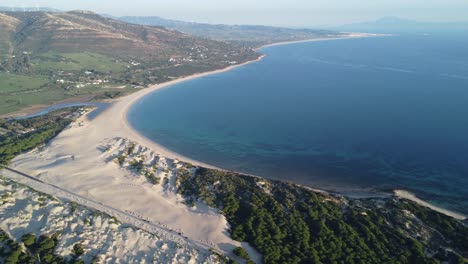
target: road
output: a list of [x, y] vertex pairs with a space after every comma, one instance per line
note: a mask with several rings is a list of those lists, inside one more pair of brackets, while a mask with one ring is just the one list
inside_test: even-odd
[[176, 242], [180, 244], [205, 250], [210, 250], [222, 255], [231, 255], [230, 253], [221, 251], [215, 248], [216, 246], [205, 242], [194, 240], [184, 236], [178, 232], [170, 229], [160, 224], [152, 222], [139, 216], [134, 213], [120, 210], [77, 194], [50, 183], [45, 182], [27, 174], [8, 167], [0, 166], [0, 170], [2, 168], [14, 174], [19, 177], [5, 177], [11, 180], [24, 184], [41, 192], [76, 203], [89, 208], [108, 214], [123, 223], [128, 224], [160, 237]]

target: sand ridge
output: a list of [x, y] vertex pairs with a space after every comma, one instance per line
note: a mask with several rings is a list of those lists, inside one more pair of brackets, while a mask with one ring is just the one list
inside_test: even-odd
[[6, 232], [17, 241], [21, 241], [21, 237], [26, 234], [33, 234], [37, 237], [41, 235], [51, 236], [58, 232], [59, 236], [55, 254], [68, 258], [72, 255], [73, 246], [78, 242], [83, 246], [84, 254], [82, 258], [86, 263], [90, 263], [93, 259], [100, 259], [101, 263], [217, 263], [215, 256], [207, 250], [201, 250], [187, 243], [175, 243], [173, 239], [158, 235], [123, 224], [115, 218], [103, 213], [66, 201], [49, 196], [19, 184], [12, 183], [8, 180], [0, 179], [0, 194], [2, 198], [0, 204], [0, 228]]
[[[175, 180], [177, 169], [174, 165], [175, 160], [183, 160], [192, 164], [211, 168], [215, 167], [182, 156], [165, 148], [142, 136], [127, 123], [127, 113], [130, 106], [145, 95], [181, 82], [213, 74], [224, 72], [246, 64], [260, 60], [265, 56], [261, 56], [256, 60], [215, 71], [197, 74], [152, 86], [116, 100], [106, 109], [92, 120], [88, 119], [88, 114], [81, 116], [45, 146], [16, 157], [11, 164], [12, 168], [63, 189], [110, 207], [132, 214], [149, 222], [179, 232], [190, 240], [203, 245], [207, 245], [231, 257], [233, 249], [241, 244], [231, 239], [228, 231], [229, 227], [224, 215], [200, 202], [194, 207], [190, 207], [183, 203], [183, 199], [176, 193]], [[148, 183], [144, 176], [136, 175], [133, 171], [120, 167], [110, 155], [119, 156], [130, 142], [136, 145], [136, 154], [157, 156], [161, 162], [158, 166], [164, 171], [168, 171], [169, 187]], [[260, 258], [259, 254], [245, 243], [242, 244], [254, 260]], [[14, 177], [8, 172], [2, 172], [6, 177]], [[50, 191], [46, 187], [45, 192]]]

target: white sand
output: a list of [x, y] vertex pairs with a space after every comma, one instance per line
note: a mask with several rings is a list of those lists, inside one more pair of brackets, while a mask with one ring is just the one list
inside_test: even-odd
[[309, 39], [293, 41], [275, 42], [277, 43], [268, 44], [258, 48], [257, 50], [259, 50], [263, 48], [268, 47], [297, 43], [312, 42], [322, 41], [339, 40], [345, 39], [362, 38], [377, 37], [392, 36], [388, 34], [361, 33], [348, 32], [347, 35], [344, 35], [340, 37], [325, 37]]
[[[155, 224], [160, 224], [170, 229], [179, 231], [193, 241], [211, 245], [213, 248], [232, 256], [232, 249], [242, 244], [229, 238], [227, 221], [218, 211], [207, 207], [200, 203], [196, 208], [191, 208], [181, 203], [182, 199], [175, 192], [175, 187], [163, 189], [161, 184], [155, 187], [147, 182], [143, 176], [136, 177], [131, 171], [121, 168], [108, 156], [121, 153], [125, 142], [130, 140], [139, 144], [138, 151], [145, 155], [160, 155], [169, 159], [159, 167], [169, 170], [171, 175], [176, 174], [171, 159], [178, 159], [197, 165], [213, 168], [215, 167], [181, 156], [167, 149], [140, 135], [128, 125], [126, 116], [129, 107], [136, 101], [147, 94], [180, 82], [212, 74], [228, 71], [237, 65], [221, 70], [194, 75], [144, 89], [125, 97], [119, 99], [111, 106], [91, 121], [86, 116], [82, 116], [62, 132], [45, 147], [16, 157], [13, 161], [11, 167], [64, 189], [117, 209], [134, 213]], [[243, 246], [250, 252], [255, 255], [254, 249]], [[252, 258], [257, 260], [261, 257], [257, 254]], [[111, 149], [103, 154], [105, 148]], [[3, 173], [7, 176], [12, 173]]]
[[21, 241], [21, 237], [26, 234], [45, 235], [50, 236], [59, 231], [58, 244], [55, 253], [64, 257], [70, 256], [74, 245], [78, 242], [82, 244], [84, 251], [83, 260], [89, 264], [93, 258], [98, 257], [104, 263], [217, 263], [216, 258], [207, 250], [200, 250], [196, 247], [183, 243], [174, 243], [172, 239], [154, 235], [148, 232], [123, 225], [112, 217], [92, 211], [81, 206], [77, 206], [75, 211], [72, 210], [72, 205], [68, 202], [52, 199], [38, 192], [20, 185], [15, 185], [5, 180], [0, 179], [0, 228], [17, 241]]
[[[231, 239], [228, 233], [228, 224], [225, 218], [215, 210], [207, 207], [200, 203], [195, 208], [191, 208], [181, 203], [182, 199], [175, 192], [175, 176], [177, 169], [172, 160], [176, 159], [211, 168], [215, 167], [182, 156], [159, 145], [141, 135], [129, 126], [127, 122], [127, 113], [130, 106], [142, 97], [150, 93], [180, 82], [230, 70], [241, 65], [236, 65], [220, 70], [198, 74], [150, 87], [119, 99], [111, 106], [91, 121], [83, 116], [60, 134], [45, 147], [19, 156], [13, 160], [11, 167], [59, 187], [110, 207], [137, 215], [155, 225], [161, 225], [170, 229], [179, 231], [193, 241], [211, 245], [216, 249], [230, 256], [233, 248], [241, 244]], [[138, 144], [137, 153], [151, 158], [160, 155], [159, 162], [160, 167], [169, 170], [168, 178], [170, 182], [169, 187], [155, 186], [148, 183], [145, 178], [117, 165], [113, 159], [123, 152], [129, 140]], [[259, 260], [260, 256], [251, 248], [243, 243], [244, 248], [248, 250], [254, 260]], [[53, 190], [45, 188], [45, 192]]]
[[403, 190], [394, 190], [394, 194], [398, 197], [410, 200], [418, 204], [429, 208], [433, 210], [460, 220], [464, 220], [468, 217], [467, 216], [438, 207], [424, 201], [420, 199], [413, 194], [407, 191]]

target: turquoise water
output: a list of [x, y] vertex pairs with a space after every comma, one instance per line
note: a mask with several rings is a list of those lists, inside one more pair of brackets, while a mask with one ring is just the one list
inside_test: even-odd
[[414, 35], [301, 43], [270, 47], [262, 49], [268, 56], [261, 61], [224, 73], [188, 81], [150, 94], [131, 107], [129, 114], [130, 122], [138, 131], [162, 145], [191, 158], [221, 167], [275, 179], [281, 179], [331, 190], [368, 189], [383, 190], [401, 188], [412, 191], [422, 198], [456, 211], [468, 213], [468, 51], [468, 35]]

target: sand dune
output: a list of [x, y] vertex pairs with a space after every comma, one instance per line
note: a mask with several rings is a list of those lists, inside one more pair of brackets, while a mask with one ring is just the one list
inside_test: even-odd
[[[224, 216], [217, 211], [200, 202], [193, 207], [185, 205], [182, 198], [176, 192], [177, 172], [184, 167], [177, 161], [182, 160], [196, 165], [210, 168], [214, 167], [182, 156], [167, 149], [142, 136], [130, 127], [127, 121], [127, 113], [130, 106], [143, 96], [176, 83], [211, 74], [224, 72], [240, 65], [235, 65], [222, 70], [194, 75], [144, 89], [115, 101], [112, 105], [91, 121], [84, 115], [69, 126], [45, 147], [16, 157], [13, 161], [11, 167], [46, 182], [107, 206], [126, 212], [155, 225], [159, 225], [179, 232], [193, 241], [197, 241], [232, 256], [232, 249], [242, 244], [229, 238], [228, 230], [229, 226]], [[131, 168], [130, 162], [144, 158], [144, 169], [149, 169], [162, 181], [156, 185], [149, 182], [141, 172], [136, 172]], [[115, 160], [127, 151], [130, 144], [135, 144], [135, 149], [121, 165]], [[259, 260], [261, 256], [246, 244], [241, 245], [248, 251], [252, 259]], [[119, 250], [116, 255], [123, 254]]]
[[122, 224], [114, 218], [96, 211], [93, 211], [81, 206], [74, 207], [71, 203], [58, 200], [23, 186], [0, 179], [0, 193], [2, 200], [0, 204], [0, 228], [19, 242], [24, 234], [46, 235], [50, 236], [57, 232], [60, 232], [56, 254], [66, 257], [70, 257], [74, 244], [80, 243], [84, 250], [83, 260], [88, 264], [95, 258], [101, 259], [101, 263], [216, 263], [216, 257], [207, 250], [201, 250], [195, 247], [181, 243], [176, 243], [172, 240], [138, 229]]
[[[180, 160], [207, 167], [213, 167], [184, 157], [164, 148], [141, 136], [128, 125], [126, 116], [128, 108], [142, 96], [175, 83], [209, 74], [205, 73], [151, 87], [119, 99], [111, 106], [91, 121], [84, 115], [69, 126], [45, 147], [16, 157], [13, 161], [11, 167], [25, 173], [57, 186], [101, 203], [123, 211], [128, 211], [140, 216], [152, 223], [161, 224], [173, 230], [178, 230], [190, 239], [208, 244], [227, 255], [232, 255], [232, 249], [242, 244], [231, 239], [228, 233], [228, 224], [224, 216], [217, 211], [199, 203], [193, 208], [189, 207], [183, 203], [183, 199], [176, 193], [175, 181], [178, 168], [175, 164]], [[168, 184], [163, 186], [162, 180], [157, 186], [149, 183], [144, 176], [138, 175], [133, 171], [118, 165], [115, 160], [131, 142], [136, 144], [132, 159], [139, 155], [145, 156], [145, 160], [157, 164], [159, 170], [155, 173], [162, 179], [167, 178]], [[255, 253], [253, 249], [247, 246], [248, 252]], [[211, 73], [215, 73], [231, 69], [232, 67]]]

